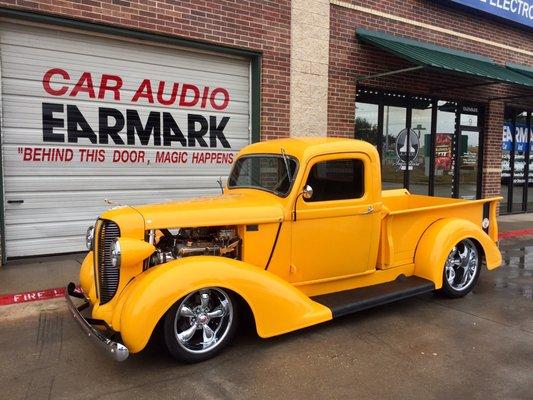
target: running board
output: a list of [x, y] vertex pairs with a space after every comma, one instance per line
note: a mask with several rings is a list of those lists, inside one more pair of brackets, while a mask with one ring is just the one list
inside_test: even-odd
[[334, 318], [392, 302], [432, 291], [435, 289], [433, 282], [416, 276], [412, 276], [407, 278], [403, 277], [391, 282], [354, 289], [311, 297], [312, 300], [321, 304], [331, 309]]

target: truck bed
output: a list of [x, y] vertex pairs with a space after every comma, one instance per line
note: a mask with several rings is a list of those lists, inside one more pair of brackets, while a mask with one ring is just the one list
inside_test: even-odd
[[386, 190], [382, 192], [383, 206], [381, 234], [377, 266], [380, 270], [413, 263], [416, 247], [421, 236], [430, 225], [442, 218], [460, 218], [468, 220], [481, 227], [482, 221], [485, 217], [489, 218], [489, 227], [486, 231], [493, 241], [497, 241], [498, 235], [496, 217], [497, 206], [501, 197], [473, 200], [446, 198], [411, 194], [404, 189]]

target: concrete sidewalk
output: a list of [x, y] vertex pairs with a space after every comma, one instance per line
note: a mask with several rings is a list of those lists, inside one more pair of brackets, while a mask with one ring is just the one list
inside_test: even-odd
[[[8, 262], [6, 266], [0, 267], [0, 295], [25, 292], [29, 291], [63, 287], [69, 282], [78, 282], [78, 277], [80, 265], [85, 256], [86, 252], [72, 254], [22, 259]], [[499, 219], [499, 224], [500, 232], [507, 232], [516, 230], [533, 229], [533, 213], [502, 216]]]

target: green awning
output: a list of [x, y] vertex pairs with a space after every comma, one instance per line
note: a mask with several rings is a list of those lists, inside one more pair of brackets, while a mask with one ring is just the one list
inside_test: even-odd
[[[356, 33], [359, 39], [376, 46], [390, 53], [416, 64], [417, 67], [400, 70], [401, 72], [424, 68], [437, 69], [442, 71], [477, 77], [492, 82], [510, 83], [529, 87], [533, 87], [533, 77], [524, 74], [497, 64], [491, 59], [480, 55], [458, 51], [444, 47], [387, 34], [382, 32], [357, 29]], [[375, 75], [390, 75], [395, 72]]]
[[522, 74], [523, 74], [531, 78], [533, 78], [533, 67], [531, 66], [522, 65], [518, 64], [511, 63], [507, 63], [506, 65], [508, 69], [510, 69]]

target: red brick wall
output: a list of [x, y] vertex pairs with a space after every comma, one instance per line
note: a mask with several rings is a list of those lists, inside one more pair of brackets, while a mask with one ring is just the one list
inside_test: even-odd
[[76, 19], [154, 33], [170, 35], [262, 52], [261, 137], [265, 139], [288, 136], [289, 132], [290, 27], [290, 0], [222, 0], [218, 1], [202, 0], [161, 1], [149, 0], [18, 0], [0, 0], [0, 6]]
[[[496, 47], [395, 21], [378, 16], [338, 6], [331, 4], [330, 23], [330, 52], [328, 118], [328, 136], [354, 137], [356, 77], [379, 73], [413, 66], [412, 64], [358, 40], [355, 33], [357, 28], [381, 31], [490, 57], [499, 63], [512, 62], [529, 65], [533, 65], [533, 57]], [[487, 103], [489, 98], [531, 94], [531, 89], [502, 84], [460, 89], [441, 89], [453, 86], [469, 85], [482, 82], [474, 78], [465, 78], [450, 74], [423, 70], [389, 77], [364, 81], [364, 85], [387, 90], [396, 90], [448, 99], [466, 100], [485, 103], [489, 114], [486, 119], [486, 131], [485, 168], [499, 168], [501, 161], [501, 144], [504, 102]], [[463, 33], [528, 50], [533, 52], [533, 43], [530, 33], [492, 20], [447, 7], [425, 0], [352, 0], [351, 3]], [[500, 173], [487, 173], [483, 179], [483, 195], [498, 194], [500, 190]], [[526, 99], [508, 101], [533, 108], [533, 98]]]
[[482, 184], [482, 195], [485, 197], [500, 195], [501, 187], [501, 172], [490, 172], [495, 168], [499, 169], [501, 167], [502, 151], [502, 128], [504, 117], [504, 101], [491, 101], [486, 108], [485, 115], [485, 130], [484, 167], [490, 170], [483, 173]]

